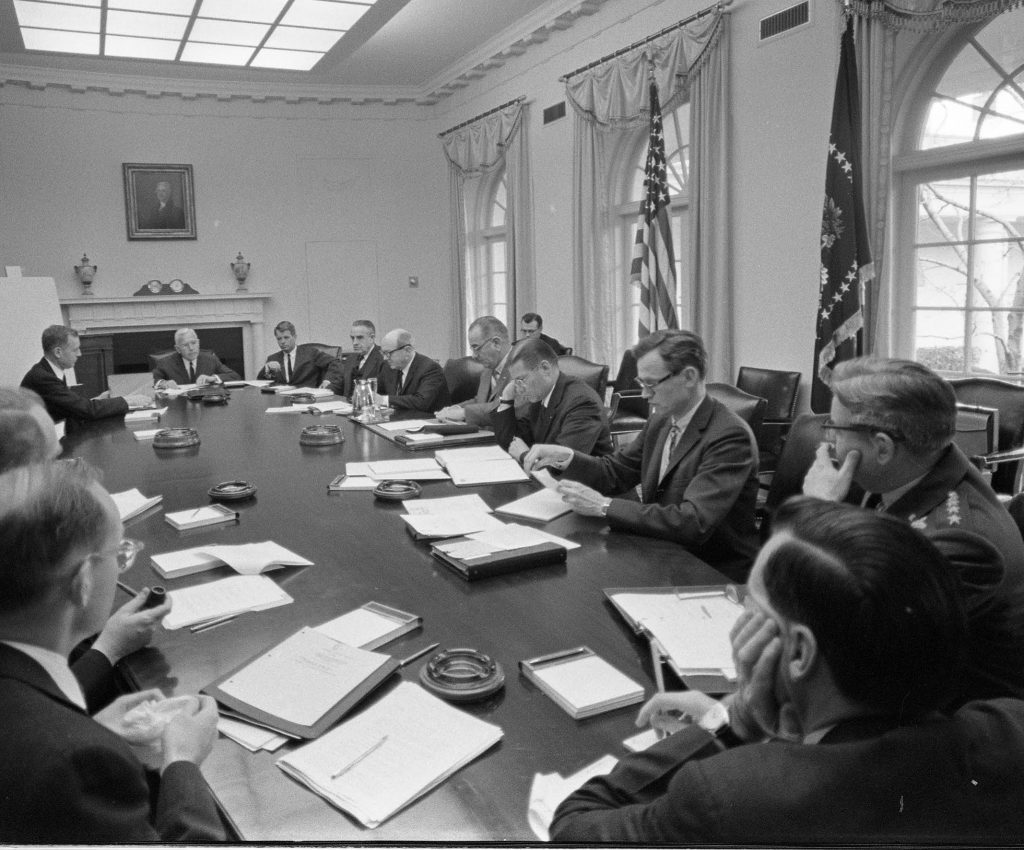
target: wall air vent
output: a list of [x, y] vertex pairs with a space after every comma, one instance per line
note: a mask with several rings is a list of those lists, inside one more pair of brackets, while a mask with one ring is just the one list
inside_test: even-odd
[[564, 100], [543, 110], [543, 124], [547, 124], [566, 116], [566, 105]]
[[760, 21], [760, 42], [776, 37], [797, 27], [807, 24], [809, 20], [809, 0], [804, 1], [765, 18]]

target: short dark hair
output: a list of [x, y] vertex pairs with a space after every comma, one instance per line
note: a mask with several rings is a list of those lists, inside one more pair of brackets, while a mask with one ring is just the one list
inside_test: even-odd
[[768, 598], [780, 615], [810, 628], [839, 690], [851, 700], [890, 715], [912, 718], [948, 704], [967, 650], [967, 618], [953, 567], [930, 540], [900, 519], [853, 506], [797, 496], [780, 505], [773, 522], [773, 537], [782, 534], [786, 537], [766, 558], [763, 575]]
[[899, 437], [912, 452], [925, 453], [940, 450], [952, 442], [956, 429], [956, 398], [952, 385], [929, 368], [915, 361], [874, 357], [863, 357], [840, 362], [833, 370], [830, 385], [836, 399], [851, 412], [854, 424], [866, 424]]
[[701, 337], [687, 330], [659, 330], [643, 338], [631, 349], [636, 360], [650, 352], [656, 350], [663, 359], [672, 374], [678, 374], [689, 366], [696, 368], [701, 379], [707, 375], [707, 353]]
[[91, 467], [83, 463], [58, 462], [22, 466], [0, 475], [0, 614], [17, 611], [41, 602], [68, 570], [67, 559], [78, 550], [100, 545], [106, 530], [104, 509], [92, 488], [97, 479]]
[[275, 335], [279, 332], [288, 332], [294, 336], [296, 335], [296, 330], [294, 324], [286, 320], [280, 322], [275, 326], [274, 331]]
[[51, 325], [44, 330], [42, 334], [42, 348], [44, 353], [50, 353], [57, 347], [63, 347], [68, 343], [68, 339], [73, 336], [77, 338], [79, 334], [77, 330], [63, 325]]
[[547, 361], [553, 368], [558, 369], [558, 356], [550, 346], [544, 340], [537, 338], [530, 338], [519, 342], [515, 348], [509, 361], [509, 365], [520, 363], [530, 370], [537, 368], [542, 361]]
[[533, 312], [529, 312], [522, 315], [521, 323], [531, 323], [536, 322], [538, 331], [543, 328], [543, 318], [537, 313]]
[[375, 326], [373, 322], [367, 319], [358, 319], [351, 324], [354, 326], [362, 326], [368, 328], [371, 334], [375, 336], [376, 331]]
[[50, 460], [48, 442], [40, 424], [32, 412], [35, 408], [45, 409], [41, 399], [34, 391], [20, 387], [0, 386], [0, 474], [16, 467]]
[[507, 327], [499, 318], [488, 315], [477, 318], [473, 321], [468, 328], [467, 333], [475, 329], [479, 329], [486, 338], [498, 337], [505, 341], [510, 340], [510, 335]]

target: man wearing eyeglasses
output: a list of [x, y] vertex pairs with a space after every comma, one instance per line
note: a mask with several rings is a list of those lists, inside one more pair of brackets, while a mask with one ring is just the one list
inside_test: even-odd
[[838, 363], [833, 372], [830, 418], [824, 427], [827, 442], [821, 444], [803, 485], [805, 494], [836, 501], [846, 501], [854, 483], [866, 492], [859, 503], [901, 518], [934, 539], [958, 572], [971, 618], [970, 664], [962, 682], [959, 701], [1005, 695], [1024, 696], [1024, 542], [1016, 525], [991, 488], [953, 441], [956, 428], [956, 397], [950, 384], [925, 366], [912, 361], [865, 357]]
[[381, 391], [376, 400], [379, 405], [402, 411], [432, 412], [447, 405], [449, 398], [443, 371], [435, 361], [414, 351], [412, 334], [405, 329], [396, 329], [387, 333], [382, 342], [382, 354], [388, 367], [382, 370], [379, 384]]
[[[603, 456], [612, 452], [612, 443], [601, 400], [593, 389], [581, 381], [560, 372], [556, 353], [540, 339], [528, 339], [519, 343], [511, 354], [509, 368], [512, 381], [504, 388], [498, 405], [491, 418], [498, 444], [519, 461], [535, 442], [553, 443], [588, 455]], [[528, 405], [519, 416], [513, 404], [519, 395]]]
[[473, 358], [484, 367], [474, 399], [446, 407], [436, 412], [436, 417], [441, 421], [464, 422], [472, 425], [490, 427], [490, 415], [497, 407], [500, 396], [510, 381], [509, 370], [510, 336], [507, 326], [494, 316], [483, 316], [473, 321], [468, 330], [468, 339]]
[[94, 718], [88, 715], [83, 695], [65, 660], [73, 645], [102, 626], [114, 599], [118, 572], [123, 561], [122, 526], [115, 503], [89, 473], [78, 465], [46, 463], [17, 468], [0, 476], [0, 717], [0, 843], [142, 843], [177, 840], [208, 842], [225, 838], [215, 804], [198, 768], [216, 741], [217, 708], [211, 697], [187, 699], [160, 734], [159, 777], [148, 773], [124, 737], [132, 733], [131, 711], [163, 696], [156, 689], [120, 698]]
[[[705, 391], [707, 356], [701, 337], [685, 330], [661, 330], [644, 338], [632, 349], [637, 359], [638, 381], [651, 404], [653, 414], [635, 440], [606, 457], [596, 458], [556, 445], [537, 444], [523, 457], [526, 471], [548, 466], [565, 472], [558, 490], [578, 514], [606, 517], [612, 529], [674, 540], [737, 581], [745, 581], [757, 547], [754, 512], [757, 490], [757, 447], [749, 426]], [[613, 497], [630, 492], [637, 484], [641, 484], [641, 501]]]

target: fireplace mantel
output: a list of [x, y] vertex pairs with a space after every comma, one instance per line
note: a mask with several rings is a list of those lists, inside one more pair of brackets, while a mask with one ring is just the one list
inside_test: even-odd
[[200, 331], [204, 327], [241, 327], [243, 332], [243, 346], [247, 375], [255, 375], [264, 359], [264, 303], [272, 297], [269, 293], [237, 292], [228, 294], [158, 295], [107, 298], [89, 297], [65, 299], [60, 302], [66, 323], [81, 334], [112, 334], [132, 330], [173, 330], [186, 325]]

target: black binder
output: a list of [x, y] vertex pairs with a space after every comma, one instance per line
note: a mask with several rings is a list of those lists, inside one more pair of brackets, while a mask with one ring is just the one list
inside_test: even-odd
[[565, 564], [568, 550], [552, 541], [539, 544], [510, 551], [503, 551], [464, 560], [453, 557], [433, 546], [432, 555], [440, 560], [464, 580], [472, 581], [554, 564]]

